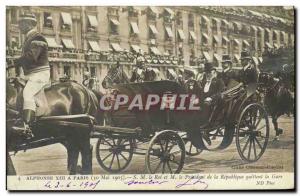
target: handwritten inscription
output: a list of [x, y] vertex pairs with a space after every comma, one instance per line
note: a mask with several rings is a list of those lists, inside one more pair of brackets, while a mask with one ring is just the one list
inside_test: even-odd
[[44, 185], [45, 188], [52, 189], [58, 189], [71, 188], [91, 189], [96, 189], [100, 182], [100, 180], [97, 181], [86, 181], [82, 182], [74, 181], [47, 181]]

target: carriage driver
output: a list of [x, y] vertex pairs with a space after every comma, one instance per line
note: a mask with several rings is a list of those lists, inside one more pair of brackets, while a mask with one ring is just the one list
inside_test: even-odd
[[23, 105], [23, 119], [25, 126], [25, 130], [28, 135], [32, 137], [32, 133], [30, 129], [30, 123], [35, 119], [36, 105], [34, 98], [35, 94], [39, 92], [49, 81], [50, 77], [50, 69], [48, 61], [48, 47], [45, 37], [38, 33], [36, 28], [37, 22], [35, 15], [31, 13], [25, 13], [20, 17], [19, 24], [20, 32], [25, 35], [25, 40], [23, 44], [22, 53], [21, 57], [17, 59], [15, 63], [16, 67], [16, 73], [17, 77], [20, 77], [23, 71], [24, 77], [27, 82], [24, 88], [23, 93], [24, 104]]

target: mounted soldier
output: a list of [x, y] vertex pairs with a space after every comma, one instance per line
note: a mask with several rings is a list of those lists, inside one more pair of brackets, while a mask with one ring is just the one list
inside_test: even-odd
[[242, 82], [247, 85], [247, 84], [252, 83], [257, 83], [258, 79], [258, 71], [251, 57], [249, 52], [247, 51], [242, 51], [241, 54], [241, 63], [243, 67], [239, 74], [240, 80]]
[[32, 135], [30, 127], [30, 123], [34, 120], [35, 116], [36, 109], [36, 105], [34, 97], [50, 80], [50, 68], [48, 60], [48, 46], [45, 37], [38, 32], [36, 28], [37, 22], [35, 15], [30, 13], [26, 13], [22, 15], [19, 21], [19, 27], [22, 34], [25, 34], [25, 40], [23, 45], [21, 57], [16, 60], [16, 72], [17, 77], [21, 76], [23, 70], [24, 77], [27, 82], [25, 87], [23, 91], [23, 97], [24, 101], [23, 108], [23, 119], [25, 126], [25, 128], [30, 135]]

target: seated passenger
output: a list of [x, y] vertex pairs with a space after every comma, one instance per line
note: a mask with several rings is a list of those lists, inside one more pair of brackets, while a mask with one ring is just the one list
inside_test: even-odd
[[222, 56], [222, 72], [220, 73], [220, 77], [221, 77], [227, 89], [228, 89], [233, 85], [230, 85], [231, 81], [236, 79], [236, 76], [233, 70], [232, 69], [232, 63], [231, 59], [229, 55], [226, 54]]

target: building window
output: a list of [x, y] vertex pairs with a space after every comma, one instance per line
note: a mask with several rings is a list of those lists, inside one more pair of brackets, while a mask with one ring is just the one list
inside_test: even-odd
[[214, 18], [212, 20], [212, 29], [216, 31], [218, 26], [218, 19]]
[[44, 27], [51, 28], [53, 28], [52, 18], [51, 13], [47, 12], [44, 12]]
[[203, 33], [202, 36], [202, 44], [203, 46], [207, 46], [208, 44], [208, 38], [207, 34]]
[[181, 27], [183, 23], [182, 20], [182, 13], [181, 12], [177, 12], [176, 18], [176, 22], [177, 26], [180, 26]]
[[90, 71], [91, 77], [96, 77], [96, 67], [90, 67]]
[[130, 36], [136, 36], [140, 33], [137, 22], [130, 22]]
[[269, 32], [267, 31], [265, 31], [264, 36], [264, 40], [265, 42], [269, 42]]
[[61, 12], [62, 20], [62, 30], [70, 31], [71, 30], [72, 22], [72, 18], [70, 13], [67, 13], [63, 12], [62, 14]]
[[194, 28], [194, 15], [193, 14], [189, 14], [188, 17], [188, 24], [189, 28], [195, 29]]
[[91, 32], [95, 32], [97, 31], [98, 23], [97, 17], [93, 15], [87, 15], [88, 19], [87, 28], [87, 30]]
[[156, 26], [154, 24], [150, 24], [149, 27], [149, 39], [155, 39], [156, 38], [156, 34], [158, 34], [158, 32]]
[[156, 8], [156, 7], [151, 6], [148, 8], [147, 19], [150, 20], [155, 21], [157, 17], [158, 11]]
[[237, 22], [233, 22], [233, 29], [234, 33], [238, 34], [239, 32], [240, 34], [241, 28], [241, 24]]
[[128, 17], [132, 17], [137, 18], [139, 13], [139, 10], [135, 8], [133, 7], [135, 6], [129, 6], [128, 11]]
[[115, 19], [110, 19], [110, 24], [109, 22], [110, 26], [110, 34], [114, 35], [118, 35], [119, 34], [118, 30], [118, 26], [120, 25], [119, 21]]
[[203, 15], [202, 17], [201, 15], [201, 27], [205, 29], [208, 29], [209, 24], [209, 20], [210, 21], [208, 17]]
[[273, 31], [273, 42], [277, 42], [277, 37], [278, 39], [277, 32], [276, 31]]
[[65, 77], [71, 78], [71, 66], [67, 66], [67, 65], [63, 67], [64, 74], [64, 78]]

